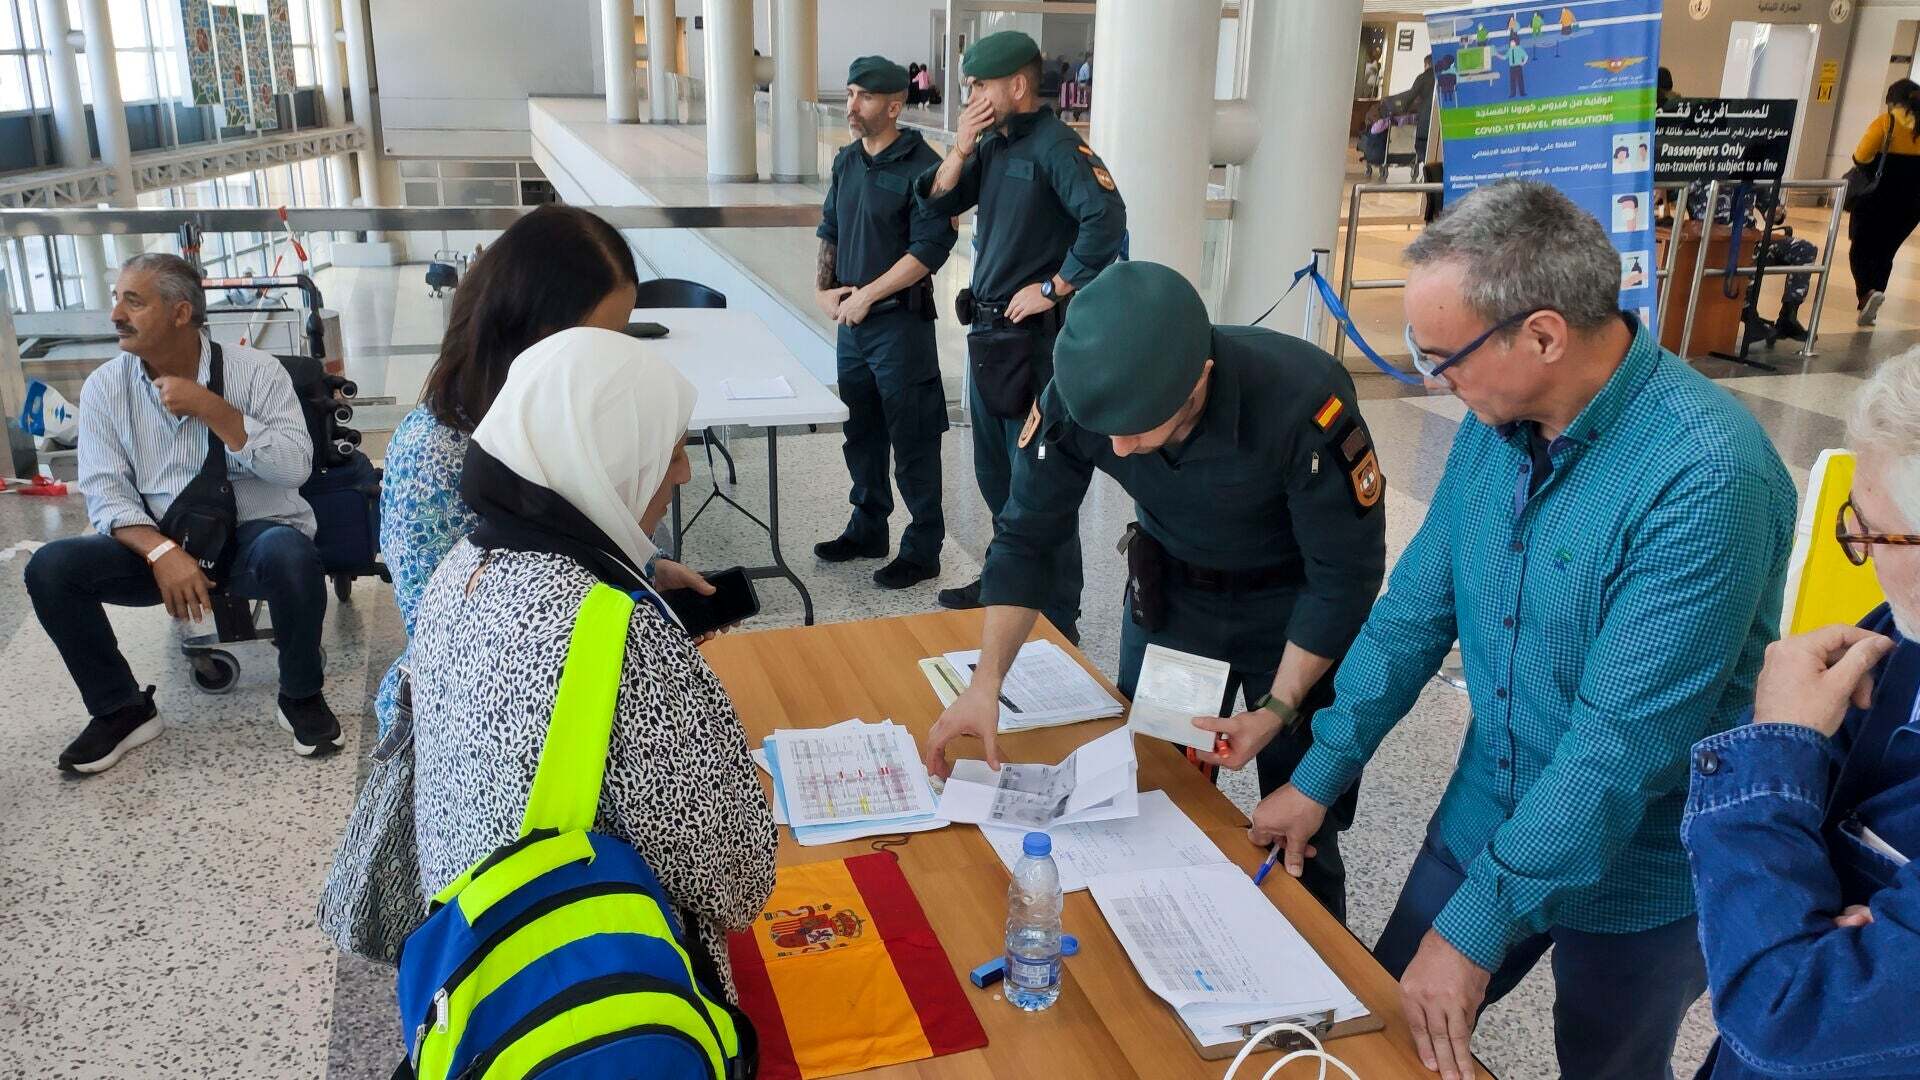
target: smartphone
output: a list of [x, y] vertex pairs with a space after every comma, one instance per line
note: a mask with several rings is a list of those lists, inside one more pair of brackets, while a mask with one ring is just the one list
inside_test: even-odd
[[716, 590], [712, 595], [702, 596], [690, 588], [665, 590], [660, 595], [679, 617], [689, 635], [695, 637], [736, 624], [757, 615], [760, 610], [759, 602], [744, 567], [733, 568], [703, 575]]
[[626, 331], [628, 335], [641, 339], [652, 339], [666, 337], [669, 333], [669, 329], [664, 325], [654, 322], [633, 322], [628, 324]]

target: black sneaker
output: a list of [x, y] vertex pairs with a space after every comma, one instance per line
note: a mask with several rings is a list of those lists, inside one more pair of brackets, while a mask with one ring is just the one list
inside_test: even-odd
[[981, 596], [981, 581], [977, 579], [963, 587], [940, 590], [937, 596], [937, 601], [940, 606], [954, 610], [970, 610], [982, 607]]
[[814, 551], [817, 557], [826, 562], [838, 563], [860, 558], [880, 558], [888, 555], [889, 545], [884, 537], [877, 542], [863, 543], [843, 534], [834, 540], [815, 544]]
[[153, 700], [155, 687], [147, 686], [138, 701], [107, 714], [92, 718], [81, 734], [59, 755], [57, 767], [70, 773], [95, 774], [111, 768], [130, 750], [151, 741], [162, 733], [164, 725]]
[[336, 718], [321, 694], [302, 699], [293, 699], [284, 694], [279, 694], [277, 714], [280, 725], [294, 736], [295, 753], [301, 756], [310, 756], [322, 750], [338, 749], [341, 741], [341, 732]]
[[937, 577], [940, 571], [938, 564], [928, 565], [911, 562], [902, 557], [893, 560], [873, 574], [873, 581], [884, 589], [903, 589]]

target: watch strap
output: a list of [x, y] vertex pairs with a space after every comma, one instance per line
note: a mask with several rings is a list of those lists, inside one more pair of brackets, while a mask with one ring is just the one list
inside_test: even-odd
[[1255, 707], [1266, 710], [1273, 714], [1281, 720], [1283, 730], [1293, 725], [1300, 718], [1301, 710], [1278, 699], [1269, 692]]

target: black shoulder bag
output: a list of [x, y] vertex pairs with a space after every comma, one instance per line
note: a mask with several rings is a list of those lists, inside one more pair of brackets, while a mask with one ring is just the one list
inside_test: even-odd
[[[202, 469], [170, 505], [158, 524], [159, 530], [194, 557], [209, 580], [217, 584], [223, 581], [230, 568], [237, 526], [237, 507], [232, 482], [228, 475], [226, 447], [209, 426], [207, 433], [207, 454]], [[223, 356], [220, 344], [212, 343], [209, 388], [216, 396], [224, 397]]]
[[1860, 203], [1876, 191], [1881, 181], [1889, 154], [1894, 121], [1890, 116], [1888, 130], [1874, 168], [1870, 175], [1861, 164], [1853, 163], [1843, 177], [1846, 184], [1843, 197], [1843, 210], [1850, 213], [1856, 211]]

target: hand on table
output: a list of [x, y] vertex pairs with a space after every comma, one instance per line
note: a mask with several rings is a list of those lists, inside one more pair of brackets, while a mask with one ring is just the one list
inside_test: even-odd
[[1893, 641], [1886, 636], [1851, 625], [1839, 624], [1782, 639], [1768, 646], [1755, 690], [1754, 723], [1792, 723], [1832, 736], [1840, 727], [1849, 705], [1864, 709], [1871, 705], [1874, 666], [1893, 648]]
[[1469, 1042], [1491, 975], [1467, 958], [1435, 931], [1429, 929], [1401, 979], [1403, 1007], [1421, 1061], [1427, 1069], [1438, 1072], [1444, 1080], [1469, 1080], [1475, 1073]]
[[1246, 711], [1229, 718], [1198, 716], [1193, 721], [1196, 727], [1226, 737], [1227, 751], [1196, 751], [1196, 757], [1202, 762], [1230, 769], [1243, 768], [1278, 734], [1282, 721], [1272, 710], [1261, 708]]
[[945, 778], [951, 774], [951, 766], [944, 752], [946, 745], [955, 738], [970, 736], [982, 739], [987, 764], [996, 771], [1003, 765], [997, 750], [996, 739], [999, 716], [998, 685], [990, 685], [977, 674], [975, 679], [952, 704], [945, 709], [930, 731], [925, 763], [931, 775]]
[[1249, 835], [1250, 842], [1262, 847], [1279, 846], [1283, 852], [1282, 864], [1291, 876], [1299, 878], [1304, 870], [1304, 860], [1317, 854], [1315, 847], [1308, 842], [1324, 822], [1327, 809], [1288, 783], [1261, 800], [1252, 814]]

